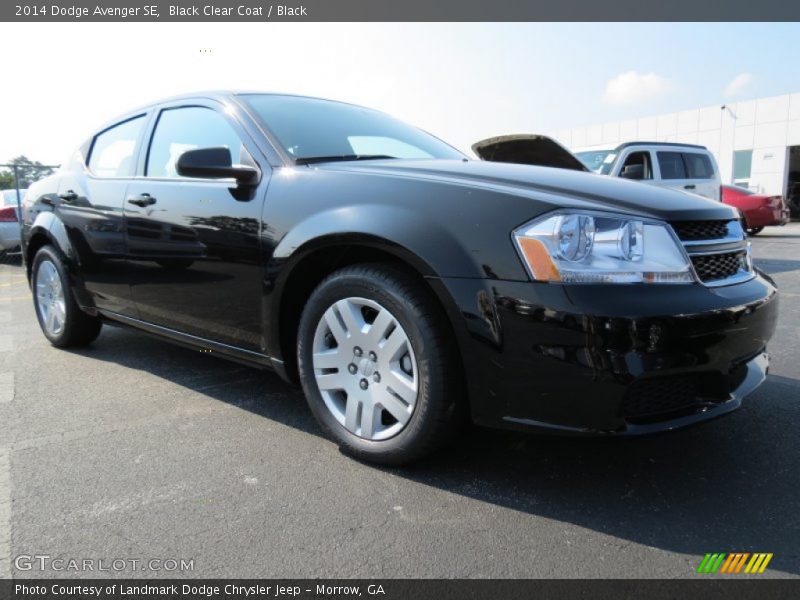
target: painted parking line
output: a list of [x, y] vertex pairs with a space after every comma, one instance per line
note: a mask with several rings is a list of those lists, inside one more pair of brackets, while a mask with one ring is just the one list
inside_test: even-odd
[[11, 577], [11, 488], [10, 455], [8, 448], [0, 447], [0, 579], [7, 579]]

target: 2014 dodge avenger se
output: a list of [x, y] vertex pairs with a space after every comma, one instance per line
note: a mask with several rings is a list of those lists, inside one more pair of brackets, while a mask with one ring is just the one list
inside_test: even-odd
[[482, 425], [563, 432], [633, 434], [672, 429], [730, 412], [763, 381], [767, 368], [766, 346], [776, 324], [777, 294], [773, 281], [753, 268], [747, 240], [735, 209], [696, 196], [583, 172], [583, 168], [554, 168], [517, 164], [469, 159], [439, 139], [374, 110], [322, 99], [261, 93], [207, 93], [171, 99], [130, 112], [89, 137], [59, 172], [31, 186], [23, 202], [23, 248], [37, 316], [45, 336], [57, 347], [88, 344], [97, 337], [103, 322], [122, 324], [239, 361], [276, 370], [284, 379], [301, 383], [311, 409], [325, 432], [353, 456], [385, 464], [407, 463], [437, 448], [467, 419]]

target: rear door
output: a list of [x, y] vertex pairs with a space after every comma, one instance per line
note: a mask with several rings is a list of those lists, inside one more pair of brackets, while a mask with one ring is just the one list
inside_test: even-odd
[[[190, 104], [167, 105], [161, 109], [148, 136], [148, 146], [142, 174], [128, 186], [124, 207], [128, 258], [131, 271], [132, 294], [142, 320], [174, 330], [225, 344], [257, 351], [261, 348], [261, 311], [262, 285], [259, 237], [261, 225], [260, 216], [270, 172], [266, 162], [254, 163], [258, 150], [242, 128], [217, 102], [194, 101]], [[232, 180], [212, 180], [181, 177], [176, 172], [176, 160], [187, 149], [227, 146], [235, 163], [250, 162], [261, 169], [262, 176], [259, 185], [243, 194]]]
[[716, 166], [712, 158], [708, 153], [702, 152], [692, 152], [686, 151], [682, 153], [686, 168], [688, 185], [694, 185], [693, 192], [714, 200], [720, 200], [720, 181]]
[[126, 190], [135, 173], [138, 150], [148, 119], [148, 113], [142, 113], [120, 122], [96, 134], [91, 142], [86, 159], [76, 159], [71, 168], [64, 169], [60, 182], [54, 209], [65, 226], [72, 245], [77, 254], [86, 288], [98, 308], [133, 317], [137, 315], [132, 300], [125, 257], [123, 206]]
[[715, 200], [719, 200], [720, 194], [720, 183], [715, 164], [707, 153], [671, 149], [656, 151], [660, 180], [661, 185], [689, 193], [697, 194]]
[[681, 151], [674, 150], [657, 150], [656, 153], [660, 185], [686, 192], [695, 193], [695, 186], [688, 178], [686, 168]]

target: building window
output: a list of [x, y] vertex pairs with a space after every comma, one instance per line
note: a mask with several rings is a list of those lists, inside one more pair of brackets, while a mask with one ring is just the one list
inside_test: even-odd
[[741, 150], [734, 152], [733, 177], [733, 183], [738, 186], [747, 188], [748, 187], [751, 174], [753, 150]]

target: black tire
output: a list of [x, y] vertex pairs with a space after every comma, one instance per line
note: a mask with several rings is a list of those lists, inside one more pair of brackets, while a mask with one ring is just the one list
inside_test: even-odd
[[748, 228], [747, 231], [748, 235], [753, 236], [754, 236], [760, 233], [764, 228], [763, 225], [762, 227]]
[[[84, 312], [78, 305], [74, 298], [69, 276], [60, 252], [50, 245], [44, 245], [36, 254], [32, 265], [31, 277], [35, 312], [43, 333], [52, 344], [57, 347], [74, 347], [88, 345], [98, 337], [102, 326], [101, 320]], [[60, 280], [64, 295], [65, 316], [63, 326], [58, 333], [51, 333], [43, 321], [37, 291], [37, 275], [44, 262], [49, 262], [54, 266]]]
[[[303, 311], [299, 327], [297, 356], [301, 383], [312, 412], [326, 434], [339, 445], [343, 452], [367, 462], [393, 466], [408, 464], [429, 454], [447, 442], [465, 421], [466, 407], [463, 391], [463, 376], [459, 356], [443, 311], [423, 282], [402, 270], [382, 264], [364, 264], [343, 268], [326, 278], [311, 295]], [[326, 406], [315, 377], [312, 361], [313, 342], [316, 329], [326, 310], [339, 300], [352, 297], [361, 297], [376, 302], [390, 311], [405, 331], [417, 360], [419, 382], [417, 400], [409, 421], [399, 433], [387, 439], [376, 441], [357, 436], [342, 425]]]

